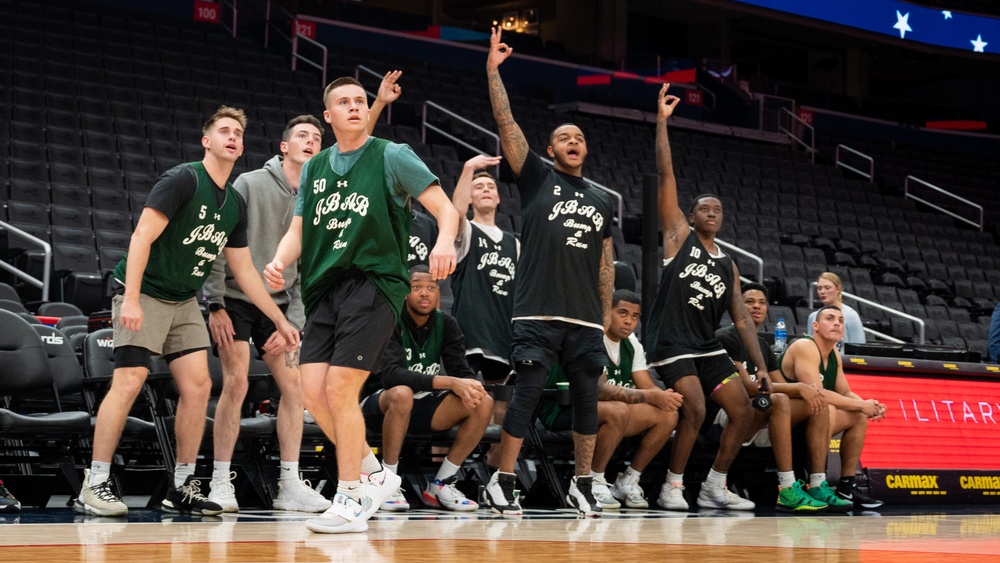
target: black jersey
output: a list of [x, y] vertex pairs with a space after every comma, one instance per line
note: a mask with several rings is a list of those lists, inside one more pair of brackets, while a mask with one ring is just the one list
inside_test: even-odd
[[599, 275], [604, 239], [611, 236], [612, 204], [608, 195], [577, 177], [565, 175], [546, 165], [533, 151], [527, 157], [518, 180], [521, 199], [523, 226], [521, 237], [523, 252], [518, 264], [513, 318], [518, 319], [561, 320], [603, 329], [603, 316], [599, 287]]
[[438, 230], [435, 221], [426, 214], [412, 209], [407, 256], [407, 269], [411, 268], [417, 265], [428, 265], [430, 252], [436, 242], [438, 235]]
[[674, 258], [663, 268], [647, 327], [647, 341], [653, 343], [647, 355], [650, 366], [663, 365], [681, 357], [695, 357], [724, 353], [723, 347], [715, 336], [715, 332], [723, 315], [728, 309], [732, 298], [734, 274], [732, 259], [728, 255], [711, 256], [695, 233], [690, 232]]
[[457, 264], [451, 283], [454, 298], [452, 312], [464, 331], [466, 348], [471, 352], [478, 350], [485, 356], [507, 360], [510, 356], [512, 336], [511, 321], [513, 311], [515, 270], [517, 263], [517, 240], [512, 233], [504, 231], [500, 241], [496, 242], [474, 222], [470, 222], [471, 234], [468, 254]]

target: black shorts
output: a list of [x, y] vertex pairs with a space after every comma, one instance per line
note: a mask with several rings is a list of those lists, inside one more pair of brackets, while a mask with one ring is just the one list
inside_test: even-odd
[[657, 366], [656, 371], [668, 388], [672, 387], [680, 377], [693, 375], [699, 378], [705, 396], [709, 397], [714, 390], [726, 379], [734, 375], [738, 376], [738, 371], [732, 361], [726, 353], [690, 358], [682, 358], [668, 364]]
[[[408, 433], [423, 434], [428, 434], [432, 432], [432, 421], [434, 414], [443, 401], [452, 393], [447, 390], [435, 390], [422, 397], [414, 399], [408, 430]], [[362, 406], [362, 411], [365, 421], [366, 428], [381, 431], [385, 416], [378, 404], [380, 396], [384, 390], [379, 390], [368, 397]]]
[[[256, 348], [260, 357], [264, 356], [263, 346], [276, 330], [274, 323], [261, 311], [253, 304], [239, 299], [225, 298], [225, 309], [231, 320], [234, 331], [234, 340], [241, 341], [251, 341]], [[278, 306], [283, 313], [287, 312], [288, 304], [283, 304]], [[217, 356], [217, 344], [213, 344], [213, 350]]]
[[517, 320], [513, 322], [513, 342], [512, 357], [515, 363], [527, 360], [537, 362], [549, 370], [557, 360], [567, 373], [604, 368], [607, 362], [602, 329], [570, 323], [563, 321]]
[[385, 299], [363, 273], [358, 272], [335, 283], [328, 294], [320, 303], [308, 320], [305, 328], [301, 351], [300, 364], [327, 363], [332, 366], [352, 368], [370, 372], [377, 369], [396, 324], [395, 315]]

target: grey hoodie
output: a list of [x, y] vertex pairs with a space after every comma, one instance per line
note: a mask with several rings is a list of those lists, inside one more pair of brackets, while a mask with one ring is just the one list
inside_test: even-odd
[[[295, 191], [288, 182], [282, 169], [283, 156], [276, 156], [266, 162], [263, 168], [241, 174], [232, 184], [247, 203], [247, 228], [248, 244], [254, 266], [263, 279], [262, 270], [272, 259], [280, 241], [290, 225], [294, 211], [296, 197]], [[211, 272], [203, 287], [203, 294], [209, 303], [225, 304], [223, 298], [239, 299], [249, 303], [250, 299], [240, 289], [231, 271], [226, 265], [225, 257], [221, 254], [215, 261]], [[277, 304], [289, 304], [286, 316], [290, 323], [301, 330], [305, 324], [304, 308], [300, 294], [301, 281], [297, 262], [286, 266], [284, 274], [285, 280], [294, 279], [294, 283], [289, 290], [268, 290]]]

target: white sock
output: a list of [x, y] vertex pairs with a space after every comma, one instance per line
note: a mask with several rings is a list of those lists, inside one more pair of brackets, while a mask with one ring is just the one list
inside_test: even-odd
[[104, 462], [92, 461], [88, 481], [85, 485], [93, 487], [107, 481], [110, 477], [111, 462]]
[[443, 481], [457, 474], [460, 468], [460, 466], [454, 464], [446, 457], [443, 461], [435, 477], [435, 480]]
[[279, 468], [279, 480], [298, 480], [299, 476], [299, 461], [280, 461]]
[[397, 463], [393, 464], [388, 464], [383, 462], [380, 467], [384, 467], [389, 470], [393, 473], [398, 475], [398, 460]]
[[178, 463], [175, 465], [174, 478], [174, 485], [176, 489], [184, 485], [188, 477], [194, 474], [196, 467], [196, 463]]
[[825, 472], [821, 473], [809, 473], [809, 487], [817, 487], [821, 486], [824, 481], [826, 481], [826, 473]]
[[[641, 475], [641, 471], [637, 471], [630, 465], [625, 472], [626, 477], [638, 479]], [[669, 483], [669, 478], [668, 481]]]
[[364, 473], [371, 474], [379, 472], [383, 466], [378, 460], [376, 456], [369, 450], [368, 454], [361, 460], [361, 472]]
[[726, 487], [726, 483], [727, 473], [721, 473], [712, 468], [709, 473], [705, 481], [705, 486], [714, 490], [720, 490]]
[[361, 485], [360, 480], [347, 481], [345, 480], [339, 480], [338, 483], [337, 492], [346, 494], [349, 497], [356, 501], [360, 501]]
[[794, 484], [795, 480], [794, 471], [788, 471], [784, 472], [781, 471], [777, 472], [778, 477], [779, 489], [784, 489], [790, 487]]
[[678, 483], [683, 484], [683, 474], [674, 474], [668, 470], [668, 471], [665, 483], [669, 484]]
[[230, 481], [231, 462], [227, 461], [213, 461], [213, 471], [212, 480], [219, 481]]
[[590, 476], [592, 477], [594, 481], [603, 480], [604, 480], [605, 476], [604, 472], [596, 472], [592, 470], [590, 472]]

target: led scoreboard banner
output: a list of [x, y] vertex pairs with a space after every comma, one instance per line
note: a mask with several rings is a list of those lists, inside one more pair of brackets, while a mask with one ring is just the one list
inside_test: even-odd
[[888, 407], [885, 419], [869, 424], [860, 464], [868, 473], [874, 497], [901, 502], [932, 502], [945, 503], [968, 502], [1000, 503], [1000, 366], [946, 361], [845, 356], [844, 367], [851, 389], [863, 398], [875, 398]]

